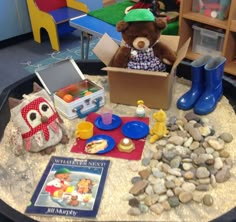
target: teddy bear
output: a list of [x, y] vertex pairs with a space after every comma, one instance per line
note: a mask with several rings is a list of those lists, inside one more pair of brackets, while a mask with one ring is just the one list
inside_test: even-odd
[[73, 206], [74, 206], [74, 207], [79, 205], [78, 197], [79, 196], [73, 193], [71, 195], [71, 199], [68, 204], [68, 205]]
[[153, 14], [149, 9], [133, 9], [128, 12], [125, 16], [123, 20], [117, 23], [116, 28], [118, 32], [121, 32], [124, 43], [119, 48], [113, 58], [111, 62], [111, 66], [115, 67], [124, 68], [145, 70], [152, 71], [160, 71], [165, 72], [167, 69], [167, 67], [173, 65], [176, 59], [176, 53], [169, 47], [165, 44], [160, 41], [161, 31], [166, 28], [166, 21], [162, 18], [156, 18]]
[[170, 132], [167, 130], [166, 123], [166, 114], [161, 108], [159, 111], [154, 113], [153, 116], [154, 120], [156, 121], [154, 125], [150, 130], [149, 135], [150, 133], [150, 137], [149, 142], [152, 143], [156, 142], [157, 140], [163, 138], [161, 137], [168, 136], [166, 135]]

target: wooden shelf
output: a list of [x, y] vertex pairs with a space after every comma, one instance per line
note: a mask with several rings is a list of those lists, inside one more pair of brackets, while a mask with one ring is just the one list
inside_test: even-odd
[[230, 26], [230, 31], [236, 32], [236, 20], [232, 20]]
[[223, 29], [225, 29], [227, 28], [228, 20], [221, 20], [212, 18], [198, 13], [192, 12], [187, 12], [189, 13], [184, 13], [182, 17], [186, 19], [190, 19], [188, 20], [194, 21], [208, 25]]
[[194, 60], [200, 57], [201, 55], [202, 54], [195, 53], [193, 52], [189, 49], [186, 55], [186, 58], [190, 60]]
[[[236, 0], [231, 0], [229, 8], [229, 14], [227, 20], [221, 20], [214, 18], [209, 17], [205, 15], [192, 11], [192, 5], [195, 0], [181, 0], [179, 19], [179, 26], [180, 44], [180, 48], [188, 38], [193, 38], [194, 32], [192, 26], [195, 23], [199, 23], [200, 27], [206, 25], [213, 29], [221, 29], [224, 31], [223, 46], [221, 53], [227, 60], [224, 71], [229, 74], [236, 75], [236, 63], [235, 59], [236, 55]], [[192, 41], [187, 52], [186, 58], [190, 60], [194, 60], [198, 58], [203, 55], [196, 53], [192, 52]]]
[[236, 61], [234, 61], [227, 63], [225, 66], [224, 72], [225, 71], [227, 73], [229, 73], [233, 75], [236, 75]]

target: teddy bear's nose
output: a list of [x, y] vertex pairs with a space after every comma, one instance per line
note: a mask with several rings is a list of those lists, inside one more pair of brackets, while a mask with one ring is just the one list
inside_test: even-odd
[[145, 46], [145, 42], [143, 41], [139, 41], [138, 43], [138, 47], [141, 48], [143, 48]]

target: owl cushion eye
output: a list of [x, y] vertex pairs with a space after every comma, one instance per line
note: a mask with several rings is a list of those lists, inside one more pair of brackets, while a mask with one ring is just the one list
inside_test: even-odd
[[40, 123], [41, 125], [41, 117], [38, 111], [36, 110], [32, 110], [34, 109], [30, 110], [27, 114], [26, 117], [29, 123], [32, 127], [35, 127], [39, 125]]
[[36, 113], [31, 113], [29, 117], [32, 121], [36, 119], [37, 116]]
[[42, 116], [51, 117], [54, 113], [50, 105], [45, 102], [41, 102], [39, 105], [39, 110]]
[[48, 109], [49, 108], [48, 105], [44, 104], [42, 106], [42, 110], [46, 112]]

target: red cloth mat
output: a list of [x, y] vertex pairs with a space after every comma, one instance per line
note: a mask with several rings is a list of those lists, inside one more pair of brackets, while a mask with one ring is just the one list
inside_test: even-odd
[[[117, 147], [118, 144], [121, 139], [125, 137], [122, 133], [121, 129], [124, 124], [130, 121], [141, 121], [149, 125], [149, 118], [147, 117], [142, 118], [136, 117], [121, 117], [122, 122], [120, 126], [120, 127], [117, 128], [113, 130], [108, 131], [99, 129], [94, 125], [94, 135], [103, 134], [111, 136], [115, 141], [116, 143], [116, 147], [109, 152], [102, 154], [95, 154], [98, 155], [106, 156], [125, 159], [132, 160], [140, 160], [141, 158], [146, 138], [144, 138], [136, 140], [131, 140], [134, 142], [135, 148], [132, 152], [128, 153], [124, 152], [120, 152]], [[71, 150], [71, 152], [78, 153], [85, 153], [84, 150], [86, 142], [86, 140], [81, 140], [77, 139]], [[95, 119], [100, 115], [96, 113], [90, 113], [85, 120], [94, 123]]]

